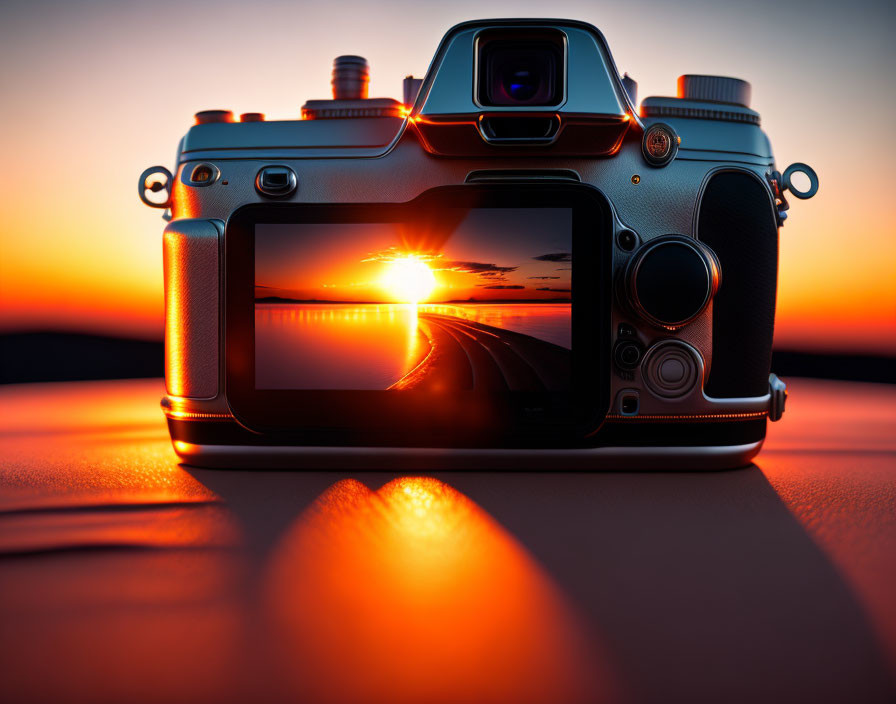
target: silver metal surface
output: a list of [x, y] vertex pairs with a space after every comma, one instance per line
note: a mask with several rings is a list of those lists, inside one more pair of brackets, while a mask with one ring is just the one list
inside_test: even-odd
[[180, 220], [171, 223], [165, 228], [163, 258], [164, 270], [166, 319], [165, 336], [165, 359], [166, 387], [170, 395], [188, 398], [207, 399], [218, 395], [220, 334], [219, 314], [220, 248], [219, 242], [221, 234], [215, 224], [206, 220]]
[[[167, 209], [171, 204], [171, 193], [173, 185], [173, 175], [167, 168], [160, 166], [153, 166], [144, 170], [138, 180], [138, 194], [142, 202], [148, 206], [154, 208]], [[165, 201], [154, 201], [148, 198], [146, 192], [149, 191], [156, 193], [163, 190], [167, 193]], [[164, 177], [164, 182], [157, 177]]]
[[784, 415], [787, 396], [787, 386], [775, 373], [769, 374], [769, 387], [770, 399], [769, 420], [773, 422], [779, 421]]
[[[222, 275], [219, 254], [224, 222], [241, 206], [266, 200], [255, 188], [255, 176], [265, 166], [282, 165], [301, 175], [302, 188], [280, 199], [287, 203], [398, 203], [410, 201], [431, 188], [465, 183], [471, 174], [540, 174], [561, 173], [601, 192], [612, 205], [614, 278], [619, 281], [636, 252], [625, 251], [615, 244], [618, 231], [632, 230], [643, 245], [672, 231], [695, 239], [702, 191], [712, 175], [722, 171], [748, 172], [769, 192], [769, 208], [776, 208], [766, 175], [775, 168], [771, 145], [748, 109], [727, 104], [726, 110], [743, 113], [740, 120], [707, 119], [707, 115], [661, 118], [682, 138], [677, 157], [662, 169], [650, 168], [641, 151], [640, 139], [626, 139], [611, 158], [560, 157], [546, 144], [512, 156], [496, 145], [483, 155], [465, 158], [435, 158], [424, 150], [409, 119], [386, 117], [199, 124], [191, 128], [178, 149], [178, 176], [169, 180], [169, 203], [171, 224], [165, 238], [168, 339], [179, 339], [182, 369], [172, 351], [166, 357], [171, 408], [182, 417], [231, 417], [221, 386], [223, 356], [220, 324]], [[412, 119], [484, 112], [475, 102], [473, 84], [476, 36], [486, 27], [557, 28], [565, 34], [567, 71], [564, 102], [549, 112], [598, 116], [629, 116], [633, 130], [657, 123], [657, 118], [640, 119], [622, 82], [602, 34], [588, 24], [563, 20], [504, 20], [460, 24], [446, 34], [416, 98]], [[454, 466], [486, 461], [492, 466], [534, 467], [552, 463], [573, 467], [682, 467], [692, 461], [716, 468], [744, 463], [757, 452], [761, 443], [729, 448], [603, 448], [599, 450], [523, 451], [474, 451], [305, 448], [201, 447], [179, 443], [181, 457], [210, 466], [231, 466], [241, 457], [255, 466], [258, 459], [279, 467], [301, 462], [370, 462], [443, 461]], [[612, 414], [626, 392], [639, 396], [638, 414], [613, 418], [618, 421], [754, 418], [777, 412], [772, 393], [752, 398], [708, 398], [701, 387], [712, 365], [712, 302], [690, 323], [672, 331], [644, 324], [623, 305], [618, 292], [612, 308], [612, 342], [620, 322], [633, 326], [638, 343], [647, 349], [673, 341], [693, 349], [698, 381], [680, 399], [661, 398], [645, 382], [641, 369], [611, 371]], [[194, 186], [185, 178], [199, 162], [212, 165], [220, 174], [212, 185]], [[644, 102], [661, 106], [674, 98], [649, 98]], [[152, 168], [141, 177], [141, 198], [146, 200], [145, 185]], [[519, 108], [489, 108], [488, 113], [515, 112]], [[175, 274], [175, 264], [191, 268]]]
[[[783, 186], [795, 197], [802, 200], [811, 198], [817, 193], [819, 186], [819, 181], [816, 172], [809, 165], [798, 162], [792, 164], [786, 168], [782, 175]], [[805, 192], [795, 188], [792, 182], [792, 176], [797, 173], [802, 173], [806, 175], [810, 182], [809, 187]]]
[[749, 108], [751, 97], [751, 87], [748, 82], [740, 79], [723, 76], [686, 74], [679, 77], [677, 82], [678, 96], [684, 100], [707, 101], [734, 104]]
[[379, 470], [402, 471], [467, 470], [720, 470], [746, 466], [760, 450], [763, 441], [739, 445], [699, 447], [608, 447], [582, 449], [459, 449], [433, 448], [233, 446], [217, 445], [197, 445], [176, 440], [174, 447], [179, 458], [186, 464], [215, 468]]
[[366, 58], [354, 55], [344, 55], [334, 58], [331, 81], [333, 100], [340, 100], [345, 99], [352, 100], [368, 98], [369, 74], [369, 67]]
[[[564, 20], [514, 20], [477, 21], [459, 24], [446, 34], [421, 89], [414, 112], [423, 116], [477, 113], [482, 109], [474, 100], [474, 92], [470, 90], [470, 77], [475, 75], [475, 43], [482, 30], [495, 28], [531, 30], [539, 28], [561, 30], [566, 38], [566, 88], [564, 101], [558, 106], [562, 112], [621, 116], [630, 113], [638, 124], [637, 114], [622, 83], [604, 38], [598, 29], [586, 23]], [[516, 107], [489, 107], [489, 112], [518, 111]]]

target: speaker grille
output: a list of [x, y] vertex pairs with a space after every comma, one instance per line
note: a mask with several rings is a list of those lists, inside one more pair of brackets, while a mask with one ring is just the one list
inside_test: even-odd
[[698, 238], [714, 250], [720, 261], [723, 281], [713, 303], [712, 358], [711, 372], [705, 387], [707, 395], [717, 398], [760, 396], [767, 393], [774, 325], [778, 256], [778, 235], [776, 219], [768, 191], [753, 175], [736, 172], [725, 172], [712, 177], [704, 192], [699, 212]]

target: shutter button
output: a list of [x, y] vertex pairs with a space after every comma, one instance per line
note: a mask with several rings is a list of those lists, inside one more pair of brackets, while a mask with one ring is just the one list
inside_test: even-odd
[[259, 171], [256, 180], [256, 188], [260, 193], [269, 197], [284, 197], [293, 193], [297, 187], [297, 178], [295, 173], [290, 167], [278, 165], [276, 166], [266, 166]]

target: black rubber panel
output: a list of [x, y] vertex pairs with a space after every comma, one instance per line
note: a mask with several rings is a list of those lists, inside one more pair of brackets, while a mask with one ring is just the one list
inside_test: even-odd
[[[635, 447], [660, 446], [727, 446], [751, 443], [765, 438], [766, 418], [757, 419], [693, 422], [639, 422], [632, 420], [606, 421], [596, 436], [577, 443], [556, 443], [547, 438], [532, 437], [502, 444], [468, 445], [468, 447], [574, 447], [626, 446]], [[333, 434], [328, 437], [318, 437], [309, 443], [307, 438], [285, 435], [265, 435], [253, 433], [230, 421], [167, 420], [172, 439], [198, 444], [225, 445], [280, 446], [322, 445], [343, 446], [362, 443], [371, 446], [412, 446], [407, 444], [378, 442], [378, 438], [355, 438], [349, 433]], [[427, 447], [426, 442], [414, 446]], [[431, 446], [439, 446], [439, 442], [433, 442]]]
[[746, 173], [726, 172], [712, 177], [704, 192], [698, 220], [698, 238], [714, 250], [721, 263], [722, 282], [713, 304], [712, 366], [705, 390], [709, 396], [719, 398], [758, 396], [767, 394], [774, 326], [778, 256], [778, 234], [775, 215], [769, 193], [758, 179]]
[[712, 282], [702, 257], [691, 247], [678, 242], [665, 242], [645, 253], [638, 268], [635, 284], [636, 294], [641, 305], [647, 313], [666, 325], [676, 325], [688, 320], [700, 312], [706, 302]]

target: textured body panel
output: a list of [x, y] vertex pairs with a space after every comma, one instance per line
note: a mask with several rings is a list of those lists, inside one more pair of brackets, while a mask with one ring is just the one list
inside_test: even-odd
[[740, 155], [758, 157], [762, 159], [772, 159], [772, 151], [770, 143], [767, 137], [758, 126], [752, 124], [706, 119], [697, 119], [665, 117], [660, 119], [645, 118], [644, 122], [646, 126], [658, 122], [672, 124], [681, 140], [681, 149], [690, 152], [704, 152], [715, 153], [717, 159], [721, 151], [729, 153], [732, 160], [739, 160]]
[[188, 220], [171, 223], [166, 229], [164, 236], [164, 265], [166, 318], [165, 337], [165, 364], [167, 391], [173, 396], [204, 399], [216, 397], [218, 390], [219, 368], [219, 231], [215, 224], [206, 220]]
[[318, 154], [342, 150], [350, 155], [357, 156], [357, 150], [387, 147], [399, 133], [404, 122], [403, 118], [383, 117], [358, 120], [307, 120], [242, 123], [214, 123], [194, 126], [186, 135], [182, 149], [184, 153], [196, 152], [248, 140], [257, 148], [263, 150], [275, 150], [283, 148], [306, 149]]
[[774, 212], [768, 191], [753, 175], [742, 172], [725, 171], [711, 177], [701, 200], [698, 222], [698, 238], [713, 248], [721, 262], [724, 282], [714, 302], [712, 344], [715, 364], [706, 385], [707, 395], [720, 398], [759, 395], [767, 389], [774, 323], [778, 253], [778, 234]]

